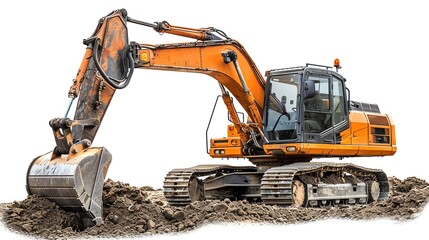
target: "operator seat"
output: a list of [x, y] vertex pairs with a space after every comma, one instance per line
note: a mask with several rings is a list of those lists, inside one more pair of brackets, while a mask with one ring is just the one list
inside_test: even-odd
[[317, 91], [314, 97], [306, 99], [304, 103], [305, 105], [305, 110], [314, 111], [312, 112], [305, 112], [304, 117], [304, 128], [305, 132], [310, 133], [319, 133], [324, 130], [324, 122], [326, 118], [326, 114], [317, 112], [318, 111], [326, 110], [324, 102], [320, 97], [320, 96]]

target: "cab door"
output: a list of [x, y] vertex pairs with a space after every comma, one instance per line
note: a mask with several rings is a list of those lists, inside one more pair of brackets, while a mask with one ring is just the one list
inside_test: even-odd
[[306, 72], [304, 81], [310, 86], [314, 86], [314, 92], [308, 98], [304, 92], [303, 109], [304, 109], [303, 118], [303, 124], [304, 142], [329, 143], [340, 143], [340, 132], [348, 128], [348, 119], [346, 105], [347, 99], [345, 96], [345, 90], [344, 79], [336, 74], [334, 75], [331, 71], [309, 70]]

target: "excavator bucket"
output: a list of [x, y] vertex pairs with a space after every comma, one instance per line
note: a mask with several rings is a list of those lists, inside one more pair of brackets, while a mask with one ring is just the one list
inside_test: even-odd
[[52, 151], [34, 159], [29, 167], [27, 175], [27, 193], [46, 198], [54, 202], [66, 211], [78, 212], [81, 222], [84, 228], [102, 223], [102, 195], [104, 179], [111, 161], [112, 156], [104, 147], [99, 148], [89, 148], [79, 154], [73, 154], [56, 156]]

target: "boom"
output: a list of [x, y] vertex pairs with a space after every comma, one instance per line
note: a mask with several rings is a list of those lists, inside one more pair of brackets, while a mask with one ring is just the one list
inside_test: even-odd
[[233, 64], [225, 64], [222, 57], [221, 53], [229, 50], [236, 52], [241, 71], [249, 89], [254, 97], [255, 104], [260, 115], [262, 114], [264, 99], [265, 82], [253, 61], [242, 46], [236, 40], [218, 40], [220, 41], [199, 42], [159, 45], [153, 47], [148, 45], [143, 44], [139, 45], [141, 49], [138, 52], [136, 68], [174, 71], [203, 73], [212, 77], [227, 88], [243, 107], [250, 116], [252, 115], [242, 84], [235, 68]]

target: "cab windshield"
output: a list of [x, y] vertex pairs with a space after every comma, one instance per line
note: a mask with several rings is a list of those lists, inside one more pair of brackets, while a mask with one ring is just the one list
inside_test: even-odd
[[274, 76], [270, 79], [271, 88], [269, 93], [266, 120], [266, 129], [269, 140], [288, 140], [297, 138], [297, 133], [298, 111], [297, 113], [298, 96], [300, 92], [300, 74], [286, 74], [288, 75]]

